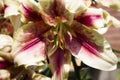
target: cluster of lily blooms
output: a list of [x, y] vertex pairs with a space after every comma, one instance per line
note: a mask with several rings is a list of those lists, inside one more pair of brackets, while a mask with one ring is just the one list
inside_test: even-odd
[[[120, 26], [120, 22], [114, 17], [110, 15], [107, 11], [99, 7], [103, 6], [109, 8], [113, 8], [119, 11], [120, 7], [120, 0], [0, 0], [0, 75], [0, 80], [11, 80], [12, 78], [17, 80], [21, 80], [22, 76], [27, 75], [28, 80], [66, 80], [71, 66], [71, 55], [75, 57], [79, 60], [83, 62], [85, 64], [96, 69], [108, 71], [116, 69], [116, 67], [118, 60], [116, 56], [112, 51], [111, 47], [107, 41], [102, 35], [106, 32], [111, 25], [118, 27]], [[53, 74], [51, 78], [39, 73], [44, 70], [44, 69], [47, 65], [48, 66]], [[36, 68], [39, 67], [36, 72], [34, 68]], [[28, 67], [33, 67], [31, 68]], [[4, 76], [3, 74], [4, 71]]]

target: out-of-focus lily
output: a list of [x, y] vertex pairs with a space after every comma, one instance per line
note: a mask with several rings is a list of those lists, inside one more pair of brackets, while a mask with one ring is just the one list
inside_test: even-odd
[[5, 0], [3, 1], [4, 5], [4, 16], [5, 18], [9, 18], [14, 28], [14, 30], [17, 30], [21, 25], [21, 16], [18, 10], [19, 10], [20, 3], [16, 0], [12, 1], [14, 0]]
[[100, 5], [104, 6], [115, 9], [119, 11], [120, 11], [120, 7], [119, 3], [120, 5], [120, 0], [95, 0], [99, 6]]
[[0, 70], [0, 80], [10, 80], [10, 75], [9, 71], [5, 70]]
[[0, 34], [0, 80], [10, 80], [10, 74], [8, 70], [4, 70], [7, 68], [11, 66], [13, 64], [11, 63], [12, 59], [11, 56], [9, 52], [10, 52], [12, 48], [11, 49], [13, 41], [11, 37], [3, 34]]
[[0, 56], [4, 58], [9, 61], [12, 61], [11, 58], [10, 52], [12, 49], [13, 40], [10, 36], [2, 34], [0, 34]]

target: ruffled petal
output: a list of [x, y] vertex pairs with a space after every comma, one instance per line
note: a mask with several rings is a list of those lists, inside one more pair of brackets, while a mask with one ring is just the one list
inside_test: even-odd
[[73, 23], [72, 28], [75, 32], [77, 37], [72, 37], [74, 38], [68, 37], [67, 43], [66, 41], [67, 48], [71, 51], [74, 56], [81, 60], [86, 64], [91, 67], [98, 69], [107, 71], [116, 69], [117, 61], [118, 61], [116, 56], [115, 55], [112, 51], [110, 46], [106, 40], [99, 34], [95, 31], [80, 24], [76, 22], [74, 22], [74, 25]]
[[52, 70], [53, 74], [52, 80], [66, 80], [68, 78], [68, 74], [70, 67], [69, 62], [70, 58], [70, 54], [69, 53], [64, 51], [59, 48], [49, 57], [50, 62], [49, 62], [51, 70]]
[[15, 40], [14, 41], [12, 54], [14, 58], [14, 62], [15, 62], [20, 65], [25, 64], [29, 65], [33, 65], [37, 64], [39, 65], [42, 60], [45, 60], [45, 47], [46, 49], [44, 38], [40, 35], [43, 33], [47, 30], [48, 30], [47, 24], [46, 26], [43, 22], [39, 23], [30, 23], [23, 26], [15, 33], [14, 38]]

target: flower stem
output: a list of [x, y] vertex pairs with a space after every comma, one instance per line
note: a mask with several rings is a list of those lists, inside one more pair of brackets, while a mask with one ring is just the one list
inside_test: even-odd
[[77, 68], [79, 68], [76, 63], [75, 58], [76, 57], [72, 56], [72, 62], [74, 67], [76, 78], [76, 80], [81, 80], [80, 73], [79, 74], [80, 69]]

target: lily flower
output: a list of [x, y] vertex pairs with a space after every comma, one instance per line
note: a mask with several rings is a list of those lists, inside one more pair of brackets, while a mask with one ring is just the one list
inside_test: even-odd
[[[39, 1], [31, 0], [27, 0], [23, 2], [22, 3], [21, 1], [19, 6], [17, 6], [16, 13], [17, 15], [17, 13], [23, 16], [26, 20], [26, 22], [23, 22], [23, 26], [19, 27], [15, 32], [13, 36], [13, 41], [11, 54], [12, 56], [14, 64], [15, 63], [19, 66], [24, 65], [28, 67], [34, 65], [42, 66], [45, 64], [42, 62], [47, 62], [53, 74], [52, 80], [62, 80], [67, 79], [68, 71], [69, 73], [70, 65], [71, 55], [75, 56], [77, 58], [87, 65], [96, 69], [108, 71], [116, 69], [117, 59], [117, 58], [113, 52], [109, 44], [103, 36], [93, 29], [94, 28], [98, 29], [104, 27], [105, 24], [109, 26], [109, 18], [107, 13], [106, 13], [101, 9], [97, 9], [89, 8], [91, 4], [91, 0], [84, 0], [86, 1], [80, 0], [75, 0], [77, 1], [71, 0], [37, 0]], [[6, 12], [8, 8], [8, 12], [10, 8], [10, 6], [13, 8], [12, 5], [7, 5], [9, 6], [6, 8]], [[18, 8], [20, 5], [20, 13], [18, 13], [19, 9]], [[87, 19], [90, 19], [90, 23], [87, 22]], [[106, 18], [103, 14], [107, 15], [107, 17]], [[80, 2], [76, 5], [74, 5], [78, 2]], [[76, 14], [80, 14], [77, 17]], [[96, 12], [93, 14], [94, 11], [98, 11]], [[14, 21], [15, 23], [18, 21]], [[93, 28], [90, 27], [91, 25]], [[72, 7], [75, 6], [75, 8]], [[98, 22], [99, 20], [100, 24]], [[84, 22], [81, 21], [83, 20]]]
[[116, 10], [120, 11], [120, 4], [119, 6], [120, 2], [119, 0], [95, 0], [98, 4], [99, 5], [100, 5], [111, 8], [116, 9]]

